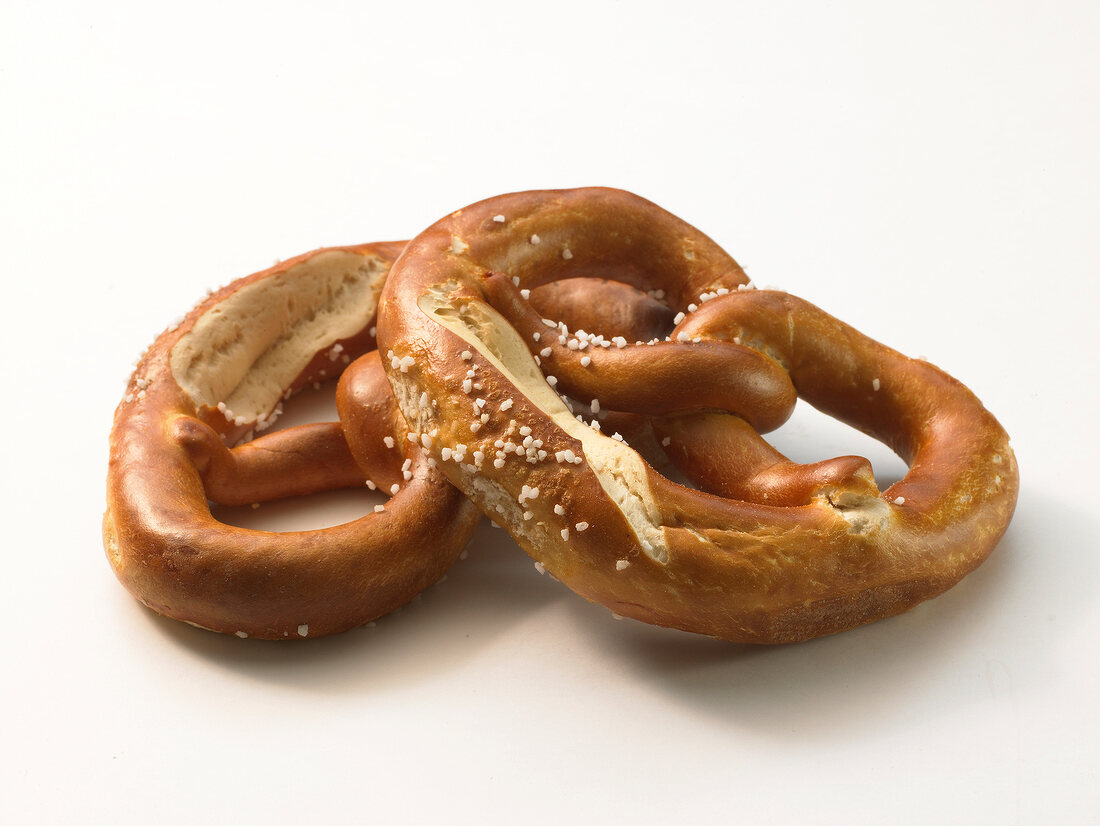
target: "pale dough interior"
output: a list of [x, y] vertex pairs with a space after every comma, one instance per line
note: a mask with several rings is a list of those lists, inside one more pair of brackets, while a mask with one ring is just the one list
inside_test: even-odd
[[214, 407], [223, 402], [232, 415], [253, 423], [268, 414], [317, 353], [360, 332], [375, 310], [388, 268], [382, 258], [341, 250], [330, 250], [316, 255], [286, 270], [245, 286], [205, 312], [171, 350], [170, 365], [175, 381], [200, 405]]
[[560, 428], [581, 443], [585, 460], [596, 474], [603, 489], [619, 508], [634, 531], [644, 552], [655, 561], [665, 564], [668, 560], [668, 547], [657, 506], [648, 484], [647, 468], [642, 458], [626, 445], [603, 435], [577, 420], [542, 375], [519, 335], [507, 320], [484, 302], [467, 300], [456, 303], [445, 288], [438, 288], [421, 296], [417, 304], [425, 314], [468, 343]]

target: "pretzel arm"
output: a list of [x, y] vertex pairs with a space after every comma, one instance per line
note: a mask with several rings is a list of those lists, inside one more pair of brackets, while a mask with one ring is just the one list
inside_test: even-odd
[[219, 504], [233, 506], [245, 505], [330, 490], [363, 486], [366, 477], [351, 455], [339, 423], [320, 423], [301, 425], [262, 436], [232, 448], [227, 447], [216, 432], [206, 424], [192, 417], [180, 417], [174, 422], [175, 438], [184, 446], [200, 474], [208, 499]]
[[765, 441], [753, 427], [737, 415], [702, 412], [655, 418], [653, 422], [654, 433], [677, 469], [703, 490], [727, 498], [776, 506], [796, 506], [808, 504], [824, 487], [874, 496], [878, 494], [870, 462], [860, 456], [845, 456], [807, 464], [793, 462]]
[[648, 341], [654, 338], [664, 338], [673, 327], [673, 313], [664, 303], [635, 287], [619, 281], [579, 276], [568, 280], [551, 282], [531, 290], [529, 299], [532, 306], [540, 316], [563, 322], [571, 329], [601, 334], [608, 338], [621, 335], [627, 342]]

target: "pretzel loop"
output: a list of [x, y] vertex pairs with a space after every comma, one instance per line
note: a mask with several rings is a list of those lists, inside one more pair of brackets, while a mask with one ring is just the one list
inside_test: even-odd
[[[179, 326], [161, 335], [139, 362], [112, 428], [104, 541], [108, 557], [120, 581], [144, 604], [164, 615], [216, 631], [272, 639], [313, 637], [352, 628], [398, 607], [440, 577], [469, 540], [480, 514], [408, 445], [378, 361], [355, 362], [355, 376], [373, 370], [374, 411], [346, 432], [352, 447], [385, 431], [396, 449], [373, 459], [363, 449], [364, 466], [357, 465], [338, 423], [322, 423], [276, 432], [232, 448], [227, 446], [270, 424], [285, 398], [298, 387], [337, 376], [348, 361], [373, 346], [372, 321], [381, 284], [401, 244], [382, 244], [315, 251], [231, 284], [199, 305]], [[339, 487], [360, 486], [371, 477], [403, 479], [399, 489], [382, 511], [324, 530], [277, 533], [244, 529], [220, 523], [212, 516], [207, 498], [229, 504], [244, 504]]]

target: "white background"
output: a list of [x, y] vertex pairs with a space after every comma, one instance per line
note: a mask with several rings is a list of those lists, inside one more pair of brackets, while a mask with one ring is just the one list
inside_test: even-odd
[[[7, 823], [1090, 823], [1100, 810], [1098, 540], [1095, 490], [1100, 108], [1100, 19], [1096, 3], [498, 3], [328, 5], [303, 14], [291, 4], [4, 4], [0, 10], [0, 248], [4, 523], [0, 821]], [[831, 638], [778, 649], [739, 647], [614, 619], [542, 576], [501, 532], [484, 528], [448, 580], [375, 628], [291, 646], [220, 637], [150, 615], [116, 583], [99, 537], [110, 421], [135, 356], [208, 289], [315, 246], [406, 237], [463, 204], [510, 190], [598, 184], [630, 188], [682, 216], [726, 246], [757, 281], [794, 291], [909, 355], [925, 355], [972, 387], [1012, 434], [1023, 477], [1016, 519], [992, 558], [952, 591], [904, 616]], [[857, 435], [801, 410], [775, 439], [801, 460], [866, 449], [887, 480], [904, 472], [897, 459]], [[319, 524], [359, 513], [359, 494], [326, 498], [312, 511], [265, 508], [239, 518]]]

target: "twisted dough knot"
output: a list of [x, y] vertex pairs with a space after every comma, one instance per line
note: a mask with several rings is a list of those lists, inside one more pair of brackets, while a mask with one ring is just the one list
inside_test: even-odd
[[[414, 437], [433, 434], [424, 446], [450, 480], [504, 527], [537, 562], [572, 589], [620, 615], [742, 642], [789, 642], [844, 630], [903, 611], [951, 586], [985, 558], [1009, 523], [1018, 487], [1015, 461], [1003, 429], [966, 388], [933, 366], [907, 359], [800, 300], [781, 293], [739, 290], [748, 283], [738, 264], [702, 233], [641, 198], [611, 189], [517, 193], [472, 205], [443, 219], [410, 242], [383, 289], [378, 341], [395, 395]], [[545, 285], [580, 277], [614, 279], [658, 297], [676, 314], [670, 339], [639, 342], [576, 330], [543, 317], [528, 301]], [[756, 435], [785, 421], [797, 396], [885, 441], [911, 463], [908, 475], [880, 494], [865, 460], [850, 456], [809, 467], [790, 464]], [[603, 434], [599, 417], [608, 410], [658, 415], [652, 430], [685, 474], [729, 499], [683, 487], [658, 474], [617, 434]]]

